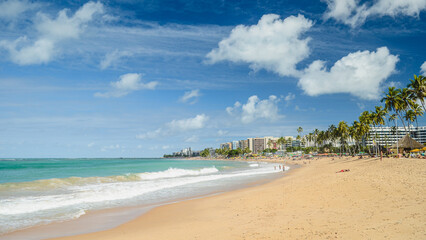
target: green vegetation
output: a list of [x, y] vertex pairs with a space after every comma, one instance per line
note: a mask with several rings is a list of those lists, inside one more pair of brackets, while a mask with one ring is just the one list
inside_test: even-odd
[[200, 156], [205, 157], [210, 157], [210, 152], [208, 148], [204, 149], [204, 150], [200, 152]]
[[[410, 84], [406, 88], [398, 89], [390, 86], [381, 101], [384, 102], [384, 106], [376, 106], [374, 111], [364, 111], [350, 126], [344, 121], [339, 122], [337, 127], [331, 125], [326, 131], [321, 131], [317, 129], [305, 136], [306, 140], [310, 142], [314, 142], [315, 146], [314, 150], [321, 152], [336, 152], [336, 149], [331, 147], [332, 143], [339, 142], [341, 146], [339, 153], [348, 152], [351, 154], [358, 152], [369, 151], [371, 154], [371, 149], [365, 146], [364, 141], [370, 138], [376, 140], [377, 133], [373, 133], [373, 136], [370, 136], [370, 127], [381, 127], [386, 125], [386, 119], [394, 124], [392, 133], [396, 135], [397, 123], [398, 117], [407, 132], [411, 132], [410, 124], [417, 122], [418, 117], [423, 116], [425, 110], [426, 82], [426, 78], [422, 76], [418, 76], [414, 75], [414, 80], [410, 80]], [[346, 145], [349, 138], [355, 141], [355, 145], [351, 146]], [[380, 147], [381, 146], [375, 145], [377, 155]], [[384, 147], [389, 147], [386, 143]]]

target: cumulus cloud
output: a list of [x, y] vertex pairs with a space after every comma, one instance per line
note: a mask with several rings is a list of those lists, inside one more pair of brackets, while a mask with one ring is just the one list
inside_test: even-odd
[[333, 18], [345, 24], [355, 27], [363, 24], [368, 17], [373, 16], [389, 16], [394, 17], [400, 15], [418, 17], [421, 11], [426, 9], [426, 0], [377, 0], [373, 2], [367, 2], [360, 5], [358, 0], [325, 0], [328, 6], [328, 8], [324, 15], [325, 19]]
[[11, 21], [17, 18], [23, 13], [27, 11], [36, 7], [36, 4], [29, 2], [26, 0], [5, 0], [7, 1], [0, 2], [0, 19], [5, 19], [3, 20]]
[[57, 45], [61, 42], [66, 40], [78, 38], [83, 31], [88, 22], [92, 20], [95, 14], [103, 13], [103, 3], [88, 2], [75, 12], [73, 16], [69, 17], [68, 14], [68, 9], [61, 10], [58, 14], [57, 18], [53, 19], [42, 13], [38, 13], [35, 23], [35, 29], [37, 30], [38, 36], [35, 40], [29, 40], [26, 36], [20, 37], [14, 41], [0, 41], [0, 47], [4, 48], [9, 52], [11, 60], [15, 63], [20, 65], [41, 64], [50, 62], [58, 53]]
[[241, 105], [242, 104], [238, 101], [236, 102], [235, 102], [233, 107], [228, 107], [226, 108], [226, 112], [231, 115], [233, 115], [234, 111], [234, 109], [238, 109]]
[[97, 97], [121, 97], [126, 95], [134, 91], [145, 89], [153, 90], [158, 84], [158, 82], [154, 81], [146, 83], [142, 83], [141, 80], [141, 74], [133, 73], [129, 73], [120, 76], [120, 80], [115, 82], [111, 82], [110, 84], [112, 88], [110, 91], [103, 93], [95, 93], [96, 98]]
[[276, 120], [282, 116], [278, 113], [278, 107], [277, 105], [280, 99], [273, 95], [269, 96], [269, 98], [263, 100], [259, 99], [256, 95], [252, 95], [254, 96], [249, 97], [247, 103], [242, 105], [238, 102], [234, 103], [234, 107], [229, 107], [225, 110], [231, 115], [238, 115], [243, 123], [247, 124], [259, 119]]
[[127, 51], [123, 51], [115, 50], [115, 51], [108, 53], [105, 56], [101, 61], [100, 63], [100, 67], [102, 70], [106, 69], [111, 66], [114, 66], [121, 58], [129, 56], [132, 56], [133, 54]]
[[230, 61], [236, 63], [246, 63], [250, 64], [250, 68], [255, 71], [263, 69], [277, 73], [282, 76], [292, 76], [297, 75], [296, 65], [310, 54], [310, 50], [308, 46], [309, 38], [302, 38], [302, 35], [312, 27], [313, 22], [302, 15], [288, 17], [282, 21], [278, 15], [272, 14], [266, 14], [260, 19], [257, 25], [248, 26], [240, 25], [234, 28], [228, 37], [219, 42], [218, 47], [207, 54], [207, 62], [213, 64], [222, 61]]
[[164, 128], [159, 128], [153, 131], [151, 131], [137, 135], [136, 137], [140, 139], [148, 139], [157, 138], [163, 136], [171, 135], [175, 133], [184, 132], [200, 129], [205, 127], [206, 124], [209, 119], [209, 117], [204, 114], [199, 114], [192, 118], [183, 119], [177, 120], [173, 120], [170, 122], [166, 124]]
[[203, 128], [208, 119], [208, 117], [204, 114], [200, 114], [193, 118], [184, 119], [180, 120], [174, 120], [167, 124], [167, 126], [171, 129], [175, 131], [184, 131], [198, 129]]
[[421, 73], [422, 75], [426, 75], [426, 60], [421, 66]]
[[337, 61], [328, 71], [325, 65], [325, 62], [320, 60], [314, 61], [309, 67], [305, 69], [303, 74], [299, 80], [298, 86], [302, 88], [307, 95], [316, 96], [323, 94], [340, 93], [348, 93], [363, 99], [371, 100], [376, 99], [380, 96], [380, 89], [381, 85], [390, 75], [394, 73], [396, 64], [399, 60], [398, 56], [390, 54], [388, 48], [382, 47], [374, 51], [360, 51], [351, 53]]
[[[188, 102], [191, 104], [197, 103], [196, 102], [201, 95], [199, 89], [195, 89], [197, 90], [193, 90], [185, 92], [183, 96], [180, 99], [180, 101], [185, 103]], [[189, 100], [193, 99], [192, 100], [192, 101]]]

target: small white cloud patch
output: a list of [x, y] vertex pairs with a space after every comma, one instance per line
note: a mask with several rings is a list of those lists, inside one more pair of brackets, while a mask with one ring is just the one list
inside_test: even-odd
[[291, 101], [295, 99], [295, 95], [292, 93], [288, 93], [288, 95], [283, 99], [287, 102]]
[[185, 92], [183, 96], [180, 99], [180, 101], [185, 103], [189, 102], [191, 104], [197, 103], [196, 102], [201, 95], [199, 89], [195, 89], [197, 90], [193, 90]]
[[133, 73], [129, 73], [120, 76], [120, 80], [116, 82], [111, 82], [110, 84], [112, 88], [110, 91], [103, 93], [95, 93], [96, 98], [97, 97], [121, 97], [126, 95], [134, 91], [145, 89], [153, 90], [158, 84], [158, 82], [154, 81], [146, 83], [142, 83], [141, 80], [141, 74]]
[[126, 57], [134, 55], [133, 54], [127, 51], [123, 51], [115, 50], [115, 51], [108, 53], [105, 56], [100, 63], [100, 67], [102, 70], [106, 69], [111, 66], [114, 66], [121, 58]]
[[151, 131], [141, 134], [137, 135], [136, 138], [143, 139], [151, 139], [169, 135], [171, 135], [174, 133], [190, 131], [200, 129], [204, 127], [209, 119], [209, 117], [204, 114], [199, 114], [192, 118], [183, 119], [177, 120], [173, 120], [167, 124], [166, 123], [164, 128], [159, 128], [153, 131]]
[[349, 93], [362, 99], [374, 100], [380, 98], [380, 86], [390, 75], [394, 73], [396, 64], [399, 60], [398, 56], [390, 54], [386, 47], [380, 47], [375, 52], [366, 51], [351, 53], [337, 61], [329, 70], [326, 69], [324, 61], [318, 60], [313, 62], [309, 67], [305, 69], [303, 74], [297, 85], [302, 88], [307, 95], [316, 96], [323, 94], [342, 93]]
[[281, 100], [274, 95], [270, 95], [268, 99], [260, 100], [256, 95], [252, 95], [254, 96], [249, 97], [247, 103], [242, 105], [238, 102], [234, 103], [234, 107], [229, 107], [225, 110], [231, 115], [238, 115], [243, 123], [247, 124], [259, 119], [275, 120], [281, 117], [278, 112], [278, 108], [277, 104]]
[[184, 119], [180, 120], [174, 120], [167, 124], [167, 125], [171, 130], [178, 131], [182, 131], [198, 129], [203, 128], [205, 124], [209, 118], [204, 114], [200, 114], [193, 118]]

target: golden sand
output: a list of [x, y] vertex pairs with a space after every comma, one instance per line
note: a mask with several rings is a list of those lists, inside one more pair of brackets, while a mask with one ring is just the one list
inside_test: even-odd
[[[82, 235], [60, 238], [61, 239], [95, 240], [124, 239], [276, 239], [426, 239], [426, 160], [414, 159], [381, 159], [331, 158], [325, 158], [318, 160], [296, 161], [304, 166], [291, 171], [284, 177], [270, 183], [205, 198], [185, 201], [156, 208], [132, 221], [110, 230]], [[335, 173], [342, 169], [348, 169], [351, 171]]]

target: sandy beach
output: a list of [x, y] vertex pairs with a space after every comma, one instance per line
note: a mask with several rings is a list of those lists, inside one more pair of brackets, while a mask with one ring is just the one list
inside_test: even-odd
[[[96, 239], [300, 239], [426, 239], [426, 233], [426, 188], [426, 161], [418, 159], [366, 159], [349, 158], [324, 158], [317, 160], [294, 161], [304, 166], [293, 170], [285, 176], [270, 183], [209, 197], [185, 201], [159, 207], [152, 210], [134, 220], [112, 229], [104, 231], [57, 239]], [[335, 173], [343, 169], [348, 169], [351, 171]]]

